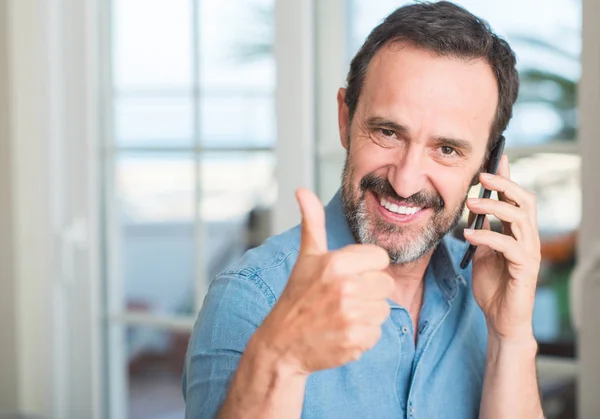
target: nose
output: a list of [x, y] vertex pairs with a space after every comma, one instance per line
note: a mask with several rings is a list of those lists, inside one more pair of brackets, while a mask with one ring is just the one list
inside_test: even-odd
[[416, 145], [412, 145], [399, 152], [401, 153], [396, 161], [397, 163], [391, 166], [388, 175], [388, 179], [398, 195], [404, 198], [408, 198], [414, 194], [425, 189], [427, 180], [424, 155], [425, 149]]

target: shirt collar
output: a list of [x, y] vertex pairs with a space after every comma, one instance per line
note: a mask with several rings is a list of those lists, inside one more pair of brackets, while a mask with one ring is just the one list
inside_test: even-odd
[[[464, 280], [460, 274], [453, 256], [451, 239], [447, 234], [436, 247], [432, 256], [429, 266], [437, 284], [447, 301], [452, 301], [457, 295], [459, 282], [464, 283]], [[339, 189], [327, 205], [325, 209], [326, 215], [326, 225], [328, 245], [329, 250], [333, 251], [344, 247], [348, 245], [356, 243], [344, 212], [341, 193]]]

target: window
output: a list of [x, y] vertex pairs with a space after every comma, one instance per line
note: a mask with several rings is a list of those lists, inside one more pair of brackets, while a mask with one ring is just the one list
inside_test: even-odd
[[273, 31], [273, 0], [234, 1], [206, 0], [113, 0], [111, 4], [110, 48], [111, 80], [107, 106], [112, 135], [105, 143], [107, 298], [109, 321], [109, 399], [111, 417], [137, 419], [184, 417], [180, 386], [183, 362], [190, 331], [211, 278], [269, 235], [269, 211], [275, 199], [275, 110], [274, 105], [275, 65], [271, 50]]

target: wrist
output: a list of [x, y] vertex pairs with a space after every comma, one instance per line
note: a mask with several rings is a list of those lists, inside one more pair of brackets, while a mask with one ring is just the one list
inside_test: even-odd
[[261, 365], [263, 369], [269, 370], [271, 374], [284, 380], [291, 379], [302, 379], [306, 380], [309, 374], [302, 369], [300, 365], [286, 349], [287, 345], [277, 345], [274, 339], [261, 327], [256, 332], [251, 338], [247, 346], [247, 353], [256, 363]]
[[531, 357], [533, 358], [537, 355], [538, 345], [533, 333], [521, 333], [509, 336], [503, 335], [499, 335], [493, 332], [488, 332], [488, 352], [501, 353], [510, 353], [522, 357]]
[[531, 324], [527, 324], [520, 326], [511, 328], [508, 330], [504, 330], [498, 331], [493, 322], [487, 319], [486, 322], [488, 333], [488, 340], [504, 345], [513, 345], [517, 346], [521, 345], [525, 346], [535, 344], [537, 345], [535, 337], [533, 332], [533, 328]]

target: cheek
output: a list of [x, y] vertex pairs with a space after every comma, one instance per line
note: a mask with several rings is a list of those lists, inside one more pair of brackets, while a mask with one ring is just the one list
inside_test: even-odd
[[394, 160], [393, 153], [374, 144], [369, 140], [365, 139], [356, 145], [356, 148], [351, 147], [351, 150], [349, 158], [351, 172], [353, 176], [352, 182], [359, 182], [366, 175], [370, 173], [375, 173], [384, 176], [388, 167], [394, 164]]
[[446, 207], [453, 208], [461, 203], [464, 199], [468, 190], [472, 178], [471, 174], [458, 168], [444, 168], [437, 171], [432, 178], [433, 185], [446, 204]]

